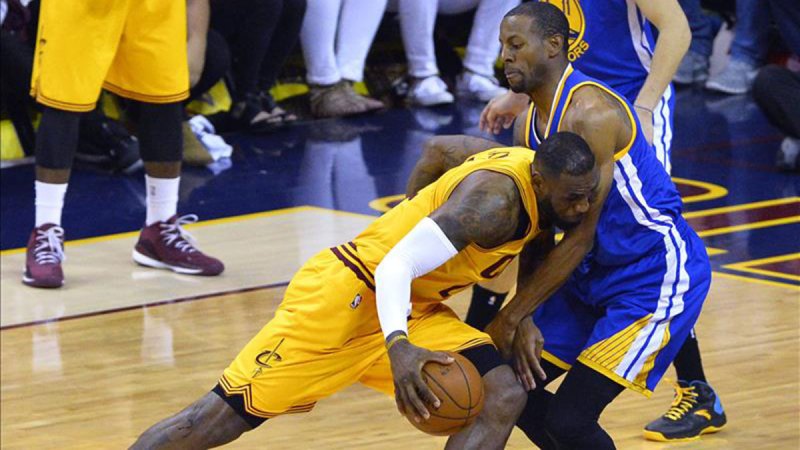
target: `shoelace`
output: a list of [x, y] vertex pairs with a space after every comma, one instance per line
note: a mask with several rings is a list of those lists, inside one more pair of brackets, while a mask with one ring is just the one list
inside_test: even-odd
[[34, 254], [37, 264], [58, 264], [66, 259], [63, 249], [62, 242], [64, 231], [61, 227], [55, 226], [45, 230], [36, 230], [37, 234], [35, 241], [37, 243], [34, 249]]
[[178, 217], [174, 223], [164, 223], [160, 224], [161, 229], [160, 233], [168, 246], [172, 245], [179, 250], [186, 253], [191, 253], [199, 251], [195, 247], [196, 241], [192, 235], [183, 229], [183, 225], [197, 222], [199, 218], [195, 213]]
[[697, 399], [698, 395], [695, 391], [695, 386], [683, 387], [677, 383], [673, 383], [676, 394], [669, 410], [663, 416], [675, 421], [680, 420], [693, 406], [697, 404]]

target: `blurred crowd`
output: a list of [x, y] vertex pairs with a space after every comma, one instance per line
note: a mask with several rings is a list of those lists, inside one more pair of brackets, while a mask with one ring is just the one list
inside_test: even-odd
[[[223, 82], [231, 104], [214, 108], [205, 118], [197, 113], [210, 108], [187, 108], [184, 123], [184, 162], [195, 165], [208, 165], [232, 151], [218, 134], [232, 131], [269, 132], [302, 119], [341, 117], [369, 113], [402, 104], [420, 108], [452, 103], [456, 97], [485, 103], [506, 91], [497, 62], [500, 49], [497, 34], [502, 15], [521, 0], [187, 0], [188, 46], [191, 93], [186, 105], [219, 102], [220, 94], [209, 90]], [[772, 122], [786, 134], [778, 157], [781, 168], [795, 169], [800, 148], [799, 100], [800, 8], [794, 0], [708, 0], [680, 0], [692, 32], [692, 42], [674, 77], [675, 84], [698, 86], [727, 95], [741, 95], [750, 92]], [[2, 11], [2, 99], [4, 118], [11, 119], [26, 153], [33, 153], [35, 104], [28, 95], [36, 41], [39, 0], [0, 0]], [[137, 139], [130, 133], [139, 111], [122, 98], [105, 101], [81, 119], [77, 162], [111, 170], [131, 171], [140, 168]], [[729, 55], [722, 55], [720, 67], [712, 66], [715, 39], [722, 35], [731, 36]]]

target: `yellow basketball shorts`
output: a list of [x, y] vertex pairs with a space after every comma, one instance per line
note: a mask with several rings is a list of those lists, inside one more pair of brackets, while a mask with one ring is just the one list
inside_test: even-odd
[[[356, 382], [360, 382], [377, 390], [393, 396], [393, 380], [376, 309], [374, 292], [367, 287], [328, 249], [311, 258], [294, 276], [273, 319], [247, 344], [224, 372], [215, 391], [253, 425], [277, 415], [310, 411], [316, 402]], [[440, 303], [414, 306], [409, 322], [409, 340], [414, 344], [431, 350], [458, 351], [491, 343], [490, 336], [462, 322], [450, 308]]]
[[41, 0], [41, 11], [31, 87], [31, 94], [39, 103], [62, 110], [81, 112], [93, 110], [102, 87], [126, 98], [153, 103], [170, 103], [187, 99], [189, 86], [186, 25], [186, 2], [171, 0]]

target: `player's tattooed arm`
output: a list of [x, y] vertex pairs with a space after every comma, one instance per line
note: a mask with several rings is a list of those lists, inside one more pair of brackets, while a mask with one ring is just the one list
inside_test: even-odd
[[505, 175], [488, 171], [478, 171], [465, 178], [453, 192], [448, 200], [430, 216], [438, 225], [456, 249], [460, 250], [472, 243], [484, 248], [493, 248], [514, 239], [520, 222], [520, 214], [525, 214], [518, 188], [512, 179]]
[[504, 146], [496, 141], [465, 135], [443, 135], [430, 138], [424, 145], [422, 156], [413, 169], [407, 185], [406, 195], [411, 198], [421, 189], [435, 181], [448, 170], [461, 164], [472, 155], [489, 149]]

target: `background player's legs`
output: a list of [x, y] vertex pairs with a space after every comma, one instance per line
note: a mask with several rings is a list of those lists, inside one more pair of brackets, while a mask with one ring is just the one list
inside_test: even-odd
[[541, 365], [547, 377], [545, 380], [536, 379], [536, 388], [528, 393], [527, 403], [516, 424], [526, 435], [529, 439], [541, 449], [546, 450], [557, 449], [557, 445], [547, 432], [545, 428], [545, 421], [549, 407], [550, 402], [555, 395], [545, 389], [547, 385], [563, 374], [565, 370], [558, 367], [552, 363], [546, 360], [541, 360]]
[[700, 354], [698, 342], [696, 336], [694, 328], [681, 347], [673, 362], [678, 379], [688, 381], [699, 381], [706, 382], [702, 361]]
[[249, 424], [215, 393], [209, 392], [182, 411], [153, 425], [142, 434], [130, 449], [204, 449], [219, 446], [230, 442], [236, 439], [245, 432], [250, 431], [253, 427]]
[[624, 387], [578, 361], [570, 370], [555, 394], [550, 401], [545, 419], [545, 429], [557, 444], [559, 448], [598, 450], [616, 448], [611, 438], [598, 422], [599, 417], [603, 410], [623, 391]]
[[43, 113], [36, 141], [35, 226], [28, 243], [26, 266], [22, 281], [27, 285], [37, 287], [60, 287], [64, 280], [62, 268], [64, 231], [61, 227], [61, 219], [65, 195], [78, 139], [78, 130], [81, 113], [60, 110], [42, 105]]
[[139, 264], [151, 267], [170, 269], [179, 273], [198, 275], [217, 275], [224, 270], [224, 265], [218, 260], [205, 255], [201, 252], [187, 239], [182, 227], [184, 223], [197, 220], [196, 215], [181, 219], [176, 216], [182, 156], [182, 134], [181, 130], [182, 110], [182, 102], [158, 104], [141, 103], [139, 127], [140, 153], [146, 170], [147, 213], [145, 225], [133, 253], [134, 260]]

